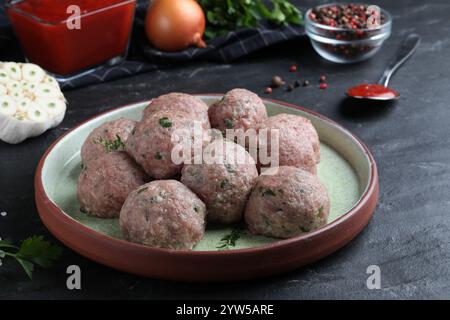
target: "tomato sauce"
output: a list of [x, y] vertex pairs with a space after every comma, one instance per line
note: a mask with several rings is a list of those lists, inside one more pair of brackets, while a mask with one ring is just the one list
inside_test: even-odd
[[361, 84], [351, 88], [347, 90], [347, 95], [351, 97], [360, 97], [375, 98], [390, 99], [394, 99], [399, 96], [398, 92], [394, 90], [379, 84]]
[[[7, 1], [7, 12], [27, 58], [32, 62], [55, 74], [64, 75], [72, 74], [90, 67], [95, 66], [126, 54], [133, 23], [136, 0], [24, 0], [19, 2]], [[66, 22], [73, 12], [67, 13], [67, 8], [72, 5], [79, 6], [81, 13], [79, 21], [81, 29], [70, 29]]]

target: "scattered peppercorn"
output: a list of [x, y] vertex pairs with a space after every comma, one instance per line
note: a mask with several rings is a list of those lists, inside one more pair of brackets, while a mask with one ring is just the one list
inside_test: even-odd
[[272, 88], [270, 87], [266, 87], [264, 92], [267, 94], [271, 94], [272, 92]]
[[296, 87], [296, 88], [300, 86], [300, 83], [297, 79], [294, 83], [294, 87]]
[[306, 79], [303, 83], [303, 87], [305, 87], [309, 86], [309, 81], [307, 80]]
[[272, 79], [272, 87], [276, 88], [280, 87], [285, 84], [285, 83], [281, 77], [279, 76], [273, 76]]
[[323, 90], [328, 88], [328, 84], [326, 83], [320, 83], [319, 88]]
[[296, 72], [297, 70], [297, 66], [296, 65], [292, 65], [289, 70], [289, 72]]
[[319, 79], [320, 83], [325, 83], [326, 81], [326, 76], [323, 75], [319, 77], [321, 78]]
[[289, 92], [293, 91], [294, 89], [294, 85], [290, 84], [290, 86], [289, 84], [286, 90]]

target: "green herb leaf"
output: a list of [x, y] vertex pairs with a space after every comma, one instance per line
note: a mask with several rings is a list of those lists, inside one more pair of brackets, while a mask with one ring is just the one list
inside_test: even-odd
[[48, 268], [52, 265], [54, 261], [58, 259], [62, 253], [62, 248], [58, 246], [53, 245], [45, 240], [43, 236], [32, 236], [23, 241], [21, 246], [17, 254], [18, 257], [31, 261], [35, 263], [44, 268]]
[[34, 263], [44, 268], [50, 267], [60, 256], [62, 252], [62, 248], [52, 244], [45, 240], [43, 236], [31, 236], [22, 242], [20, 247], [15, 246], [10, 240], [0, 240], [0, 246], [3, 248], [0, 252], [0, 258], [11, 257], [17, 261], [31, 280], [34, 269]]
[[268, 196], [276, 196], [275, 192], [269, 188], [267, 188], [263, 190], [261, 195], [263, 196], [261, 197]]
[[[292, 4], [287, 0], [272, 0], [268, 1], [259, 0], [242, 0], [238, 1], [226, 0], [197, 0], [204, 10], [206, 14], [207, 24], [205, 34], [206, 38], [213, 38], [222, 35], [240, 28], [244, 28], [257, 27], [259, 23], [263, 19], [276, 24], [283, 25], [291, 23], [292, 24], [302, 24], [302, 15], [299, 9]], [[266, 1], [271, 4], [266, 6]]]
[[32, 280], [33, 270], [34, 272], [34, 267], [33, 263], [23, 259], [16, 257], [16, 259], [22, 267], [29, 278], [31, 280]]
[[170, 119], [166, 117], [162, 117], [164, 118], [159, 119], [159, 124], [164, 128], [168, 128], [172, 126], [172, 123]]
[[231, 247], [235, 247], [237, 240], [241, 237], [242, 231], [241, 229], [233, 229], [230, 234], [227, 235], [222, 238], [221, 239], [219, 243], [216, 247], [218, 249], [228, 249]]
[[310, 232], [310, 229], [306, 227], [302, 226], [299, 227], [301, 231], [305, 233]]
[[230, 164], [225, 164], [225, 169], [226, 167], [227, 172], [231, 173], [235, 173], [237, 172], [235, 168]]
[[224, 121], [226, 128], [231, 129], [233, 128], [234, 124], [233, 120], [231, 119], [225, 118]]
[[11, 240], [7, 239], [3, 240], [0, 240], [0, 249], [1, 247], [6, 248], [10, 248], [17, 249], [19, 248], [15, 246]]
[[323, 212], [324, 208], [322, 205], [318, 210], [316, 214], [317, 215], [321, 215]]
[[101, 144], [102, 144], [105, 150], [105, 152], [109, 153], [110, 152], [120, 150], [118, 149], [123, 150], [125, 149], [125, 145], [120, 136], [118, 135], [116, 135], [116, 140], [110, 140], [104, 139], [101, 137], [96, 141]]
[[223, 179], [220, 183], [220, 188], [223, 189], [228, 185], [228, 179]]
[[139, 189], [138, 188], [137, 194], [139, 194], [147, 190], [149, 188], [147, 187], [143, 187]]

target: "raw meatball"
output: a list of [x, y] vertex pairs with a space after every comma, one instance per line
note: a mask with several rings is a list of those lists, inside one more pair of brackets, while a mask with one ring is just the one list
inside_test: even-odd
[[[186, 147], [185, 150], [190, 150], [192, 156], [195, 143], [201, 148], [211, 141], [207, 127], [198, 126], [198, 137], [195, 131], [195, 121], [182, 115], [172, 114], [166, 111], [158, 111], [138, 123], [126, 143], [126, 150], [144, 170], [147, 174], [156, 179], [165, 179], [173, 177], [180, 173], [183, 165], [183, 159], [172, 159], [172, 151], [176, 146], [181, 148], [182, 145], [189, 144], [192, 148]], [[191, 158], [186, 153], [179, 152], [180, 157], [184, 157]]]
[[77, 189], [77, 194], [82, 210], [92, 215], [104, 218], [109, 218], [118, 217], [122, 206], [129, 193], [147, 181], [146, 175], [126, 153], [121, 151], [114, 151], [100, 156], [85, 165], [79, 177]]
[[[271, 144], [272, 130], [277, 129], [279, 134], [279, 166], [294, 166], [308, 171], [314, 174], [317, 172], [317, 163], [320, 162], [320, 144], [317, 132], [311, 123], [309, 119], [297, 115], [287, 114], [278, 114], [268, 119], [258, 126], [258, 133], [262, 133], [263, 128], [267, 130], [267, 141], [260, 139], [258, 145], [260, 150], [267, 150], [269, 156], [272, 155]], [[269, 164], [262, 164], [263, 168]]]
[[182, 114], [187, 117], [191, 119], [201, 121], [209, 127], [208, 109], [208, 105], [199, 98], [187, 94], [181, 93], [169, 93], [152, 100], [148, 106], [144, 109], [143, 114], [143, 118], [147, 118], [151, 116], [156, 112], [161, 111], [165, 111], [171, 114]]
[[139, 188], [131, 193], [126, 200], [120, 213], [120, 227], [125, 238], [130, 241], [154, 247], [177, 249], [191, 249], [200, 241], [204, 234], [205, 228], [206, 207], [204, 203], [191, 191], [181, 183], [175, 180], [160, 180], [151, 182]]
[[121, 119], [110, 121], [103, 124], [91, 132], [85, 141], [81, 149], [81, 157], [84, 164], [86, 164], [91, 160], [96, 158], [108, 152], [116, 150], [123, 150], [124, 144], [123, 144], [127, 139], [130, 133], [136, 125], [136, 121], [122, 118]]
[[227, 129], [242, 129], [245, 131], [254, 127], [261, 122], [267, 119], [267, 114], [265, 106], [261, 99], [254, 93], [245, 89], [234, 89], [225, 94], [222, 100], [212, 105], [209, 109], [209, 117], [212, 127], [218, 129], [223, 132]]
[[[296, 121], [302, 122], [302, 125], [299, 125], [299, 130], [303, 130], [304, 133], [308, 140], [311, 141], [315, 156], [316, 162], [317, 163], [321, 162], [320, 161], [320, 142], [318, 134], [315, 128], [309, 119], [302, 117], [300, 117], [301, 119]], [[290, 119], [294, 119], [294, 117], [298, 117], [300, 116], [290, 115], [288, 114], [278, 115], [278, 120], [282, 122], [282, 124], [285, 120], [287, 122], [291, 121], [295, 122], [296, 120], [289, 120]]]
[[295, 167], [283, 166], [268, 169], [265, 174], [259, 176], [256, 184], [250, 196], [246, 207], [245, 216], [246, 222], [253, 233], [280, 238], [290, 238], [313, 230], [326, 224], [330, 208], [330, 204], [327, 192], [325, 188], [320, 182], [317, 177], [306, 171]]
[[208, 220], [213, 222], [226, 223], [236, 222], [242, 219], [246, 203], [252, 187], [257, 179], [258, 174], [254, 160], [243, 147], [232, 142], [224, 140], [214, 140], [205, 150], [205, 154], [214, 154], [214, 157], [217, 161], [206, 163], [205, 158], [202, 164], [187, 164], [183, 167], [181, 181], [198, 195], [206, 204], [208, 212]]

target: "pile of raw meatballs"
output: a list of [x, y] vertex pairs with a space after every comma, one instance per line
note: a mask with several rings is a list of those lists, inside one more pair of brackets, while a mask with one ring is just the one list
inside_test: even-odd
[[[83, 168], [78, 181], [77, 194], [82, 212], [102, 218], [119, 218], [120, 226], [124, 237], [129, 241], [153, 247], [177, 249], [192, 249], [203, 237], [207, 223], [230, 224], [245, 220], [251, 233], [278, 238], [290, 238], [315, 229], [326, 224], [330, 208], [327, 192], [316, 176], [317, 164], [320, 160], [320, 146], [317, 132], [309, 120], [297, 115], [284, 114], [268, 117], [264, 103], [256, 94], [244, 89], [235, 89], [230, 91], [219, 101], [209, 107], [199, 98], [184, 93], [170, 93], [154, 99], [144, 110], [142, 119], [138, 122], [123, 118], [105, 123], [91, 132], [82, 146], [81, 153]], [[172, 161], [171, 152], [174, 147], [172, 136], [176, 129], [193, 135], [193, 122], [201, 123], [203, 133], [212, 127], [223, 132], [227, 129], [257, 130], [279, 130], [279, 167], [269, 168], [262, 175], [258, 174], [262, 165], [248, 154], [246, 148], [232, 141], [205, 134], [201, 142], [204, 150], [223, 150], [214, 157], [220, 160], [213, 163], [185, 163], [177, 164]], [[265, 145], [270, 155], [270, 140]], [[235, 161], [244, 158], [250, 161]]]

